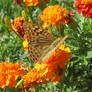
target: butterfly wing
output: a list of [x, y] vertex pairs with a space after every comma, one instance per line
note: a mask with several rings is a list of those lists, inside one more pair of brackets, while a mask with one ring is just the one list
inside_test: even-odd
[[68, 35], [67, 35], [63, 38], [59, 38], [54, 41], [43, 53], [39, 60], [42, 62], [46, 61], [46, 59], [47, 61], [49, 57], [53, 55], [53, 54], [59, 47], [62, 43], [62, 42], [68, 38]]
[[49, 47], [54, 40], [54, 38], [52, 34], [53, 33], [51, 33], [39, 26], [30, 22], [25, 22], [23, 25], [24, 30], [26, 35], [27, 35], [28, 45], [28, 53], [29, 53], [31, 58], [34, 62], [38, 62], [40, 57], [41, 57], [45, 49], [48, 48], [48, 45]]

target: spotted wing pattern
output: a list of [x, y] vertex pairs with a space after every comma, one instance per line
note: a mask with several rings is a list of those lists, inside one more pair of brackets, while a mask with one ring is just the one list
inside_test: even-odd
[[25, 22], [23, 25], [24, 30], [26, 35], [27, 35], [28, 45], [28, 53], [29, 53], [31, 58], [34, 62], [38, 62], [40, 57], [41, 57], [45, 49], [49, 47], [54, 40], [54, 38], [52, 34], [53, 33], [51, 33], [39, 26], [30, 22]]

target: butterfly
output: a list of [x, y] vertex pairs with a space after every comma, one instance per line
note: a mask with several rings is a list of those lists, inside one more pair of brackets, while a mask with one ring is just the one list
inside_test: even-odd
[[[59, 38], [55, 40], [54, 35], [50, 32], [41, 27], [37, 25], [32, 23], [33, 22], [24, 22], [23, 26], [26, 36], [27, 34], [28, 46], [28, 52], [30, 55], [31, 59], [35, 62], [43, 62], [49, 58], [52, 54], [59, 46], [62, 42], [63, 41], [68, 37], [64, 37], [63, 39]], [[58, 45], [54, 45], [57, 44], [58, 43]]]

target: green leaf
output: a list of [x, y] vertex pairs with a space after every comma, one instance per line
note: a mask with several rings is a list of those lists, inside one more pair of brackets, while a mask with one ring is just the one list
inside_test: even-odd
[[92, 58], [92, 51], [88, 51], [87, 54], [86, 58]]

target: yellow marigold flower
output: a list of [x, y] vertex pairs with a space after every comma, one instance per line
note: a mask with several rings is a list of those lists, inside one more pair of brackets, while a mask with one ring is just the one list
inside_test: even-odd
[[69, 47], [64, 47], [66, 46], [62, 44], [59, 46], [59, 50], [60, 49], [64, 51], [71, 52]]
[[0, 63], [0, 88], [4, 87], [5, 86], [13, 87], [16, 86], [17, 82], [16, 81], [19, 76], [23, 76], [25, 74], [25, 70], [22, 69], [20, 64], [16, 63], [9, 63], [5, 61], [6, 62]]
[[48, 26], [53, 25], [53, 28], [58, 22], [59, 24], [59, 22], [64, 24], [69, 22], [70, 21], [69, 16], [70, 15], [71, 15], [69, 11], [66, 10], [66, 8], [61, 8], [60, 5], [57, 5], [53, 6], [49, 6], [43, 10], [43, 15], [41, 16], [41, 20], [45, 22], [43, 25], [44, 26]]
[[23, 46], [25, 51], [28, 51], [28, 41], [25, 33], [24, 37]]

